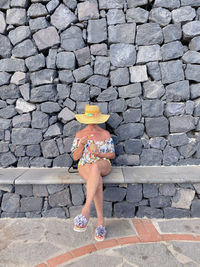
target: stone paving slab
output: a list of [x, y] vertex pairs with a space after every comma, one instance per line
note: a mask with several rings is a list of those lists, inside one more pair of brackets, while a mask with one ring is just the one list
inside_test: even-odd
[[161, 233], [191, 233], [200, 234], [200, 219], [198, 218], [193, 218], [191, 221], [188, 217], [188, 219], [181, 220], [181, 221], [177, 219], [169, 220], [165, 220], [160, 221], [158, 220], [153, 224], [158, 226], [156, 227], [160, 234]]
[[[165, 220], [157, 219], [135, 218], [131, 219], [125, 218], [106, 218], [105, 222], [108, 233], [104, 242], [96, 242], [94, 239], [94, 233], [96, 225], [96, 219], [91, 217], [86, 231], [82, 233], [73, 232], [73, 219], [45, 218], [34, 219], [18, 218], [6, 218], [0, 220], [0, 267], [10, 267], [14, 266], [19, 267], [50, 267], [79, 266], [83, 267], [104, 266], [107, 264], [112, 267], [117, 266], [121, 267], [136, 266], [148, 266], [155, 267], [159, 266], [174, 267], [195, 267], [200, 266], [200, 236], [199, 232], [194, 232], [199, 223], [199, 219], [173, 219]], [[179, 232], [185, 229], [184, 225], [190, 226], [187, 231], [180, 234]], [[180, 226], [174, 230], [175, 223]]]
[[122, 166], [122, 171], [124, 175], [125, 183], [188, 183], [192, 182], [197, 183], [200, 181], [200, 175], [199, 177], [200, 170], [200, 166], [193, 166], [189, 165], [191, 166], [143, 166], [127, 167], [123, 168]]
[[20, 169], [12, 168], [8, 169], [0, 168], [0, 184], [14, 184], [15, 180], [16, 179], [23, 174], [27, 172], [27, 169]]
[[[200, 170], [200, 166], [194, 165], [196, 166], [145, 166], [123, 167], [112, 167], [112, 171], [108, 175], [104, 177], [104, 183], [121, 183], [119, 184], [128, 183], [149, 183], [153, 184], [164, 183], [200, 183], [200, 178], [199, 174]], [[67, 168], [4, 168], [0, 168], [0, 184], [55, 184], [81, 184], [85, 183], [78, 173], [69, 173]]]

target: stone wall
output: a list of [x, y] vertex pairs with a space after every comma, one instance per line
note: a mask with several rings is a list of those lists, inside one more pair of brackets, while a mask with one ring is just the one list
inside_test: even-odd
[[200, 164], [200, 52], [200, 0], [95, 0], [84, 1], [68, 0], [0, 0], [0, 7], [0, 166], [5, 167], [63, 167], [71, 165], [70, 149], [75, 132], [82, 127], [74, 118], [74, 113], [83, 112], [85, 103], [95, 103], [99, 105], [102, 112], [112, 114], [105, 126], [112, 134], [115, 142], [117, 156], [113, 164], [120, 165], [169, 165]]
[[[194, 217], [200, 217], [200, 184], [188, 184], [123, 184], [122, 185], [110, 184], [104, 186], [104, 217], [134, 217], [165, 218]], [[60, 185], [0, 185], [0, 217], [26, 217], [30, 218], [43, 217], [49, 217], [72, 218], [79, 214], [85, 201], [85, 185], [80, 184], [66, 185]], [[91, 216], [96, 216], [96, 212], [93, 204], [91, 212]]]

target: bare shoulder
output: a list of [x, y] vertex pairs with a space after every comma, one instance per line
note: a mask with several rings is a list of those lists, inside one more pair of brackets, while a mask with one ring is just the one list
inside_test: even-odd
[[79, 138], [83, 137], [85, 132], [83, 128], [82, 130], [78, 131], [75, 136], [77, 138]]
[[105, 139], [109, 139], [111, 137], [109, 131], [102, 129], [103, 131], [102, 130], [102, 135], [103, 135]]

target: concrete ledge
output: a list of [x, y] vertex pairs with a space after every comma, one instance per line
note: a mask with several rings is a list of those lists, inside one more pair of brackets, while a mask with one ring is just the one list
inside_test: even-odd
[[[195, 166], [188, 165], [190, 166], [146, 166], [124, 167], [113, 167], [111, 173], [103, 178], [105, 184], [112, 183], [167, 183], [200, 183], [200, 166], [194, 165]], [[86, 182], [80, 177], [78, 173], [69, 173], [67, 168], [0, 168], [0, 184], [11, 184], [15, 185], [24, 184], [82, 184]]]

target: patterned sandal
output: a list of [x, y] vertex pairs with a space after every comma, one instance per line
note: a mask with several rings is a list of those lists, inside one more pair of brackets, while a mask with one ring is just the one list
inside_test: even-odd
[[101, 225], [97, 227], [95, 231], [95, 240], [98, 241], [103, 241], [105, 239], [106, 231], [105, 227]]
[[83, 215], [81, 214], [77, 215], [74, 219], [74, 231], [80, 232], [84, 232], [86, 230], [88, 222], [87, 218]]

